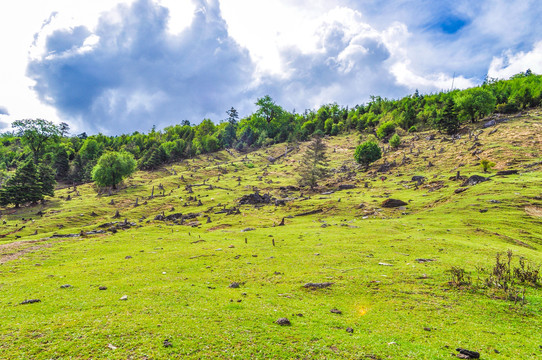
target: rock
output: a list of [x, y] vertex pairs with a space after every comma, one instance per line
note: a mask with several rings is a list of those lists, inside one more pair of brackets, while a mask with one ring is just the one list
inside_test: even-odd
[[480, 213], [484, 213], [488, 212], [488, 209], [480, 209], [479, 211]]
[[465, 187], [463, 188], [458, 188], [454, 190], [454, 193], [458, 194], [463, 192], [467, 190], [467, 188]]
[[435, 136], [436, 135], [432, 134], [430, 135], [426, 137], [425, 136], [425, 140], [432, 141], [430, 140], [435, 140]]
[[377, 265], [386, 266], [394, 266], [392, 264], [384, 263], [385, 262], [381, 262]]
[[432, 329], [428, 327], [424, 327], [424, 331], [431, 331]]
[[496, 173], [496, 175], [511, 175], [518, 174], [518, 170], [501, 170]]
[[275, 323], [281, 326], [290, 326], [291, 324], [291, 323], [288, 318], [279, 318], [279, 319], [275, 321]]
[[341, 184], [338, 189], [341, 190], [345, 190], [352, 189], [356, 188], [356, 185], [352, 184]]
[[353, 328], [349, 327], [347, 327], [346, 330], [346, 332], [351, 333], [355, 332], [354, 331]]
[[395, 199], [390, 199], [392, 198], [388, 199], [387, 199], [382, 202], [381, 206], [385, 208], [392, 208], [396, 207], [405, 206], [409, 204], [401, 200]]
[[227, 287], [232, 288], [238, 288], [240, 287], [240, 283], [238, 282], [233, 282]]
[[72, 287], [72, 285], [66, 284], [65, 285], [61, 285], [60, 288], [68, 288]]
[[107, 347], [112, 350], [118, 349], [117, 348], [117, 347], [111, 344], [108, 344]]
[[262, 204], [270, 204], [273, 200], [274, 202], [274, 198], [268, 194], [260, 195], [258, 192], [254, 192], [256, 193], [246, 195], [242, 197], [238, 200], [240, 205], [244, 205], [249, 204], [249, 205]]
[[20, 305], [36, 303], [38, 303], [42, 301], [39, 299], [27, 299], [29, 300], [24, 300], [24, 301], [20, 303]]
[[490, 120], [483, 124], [483, 128], [486, 128], [494, 126], [497, 124], [495, 120]]
[[125, 301], [129, 298], [128, 297], [127, 295], [124, 295], [119, 299]]
[[436, 261], [435, 259], [427, 259], [423, 258], [419, 258], [414, 260], [417, 262], [422, 263]]
[[132, 259], [132, 256], [125, 256], [125, 259]]
[[338, 314], [342, 314], [342, 311], [339, 310], [335, 308], [334, 308], [330, 310], [331, 313]]
[[[480, 357], [480, 353], [473, 351], [460, 348], [458, 348], [455, 350], [459, 352], [460, 353], [456, 356], [459, 358], [466, 359], [479, 359]], [[467, 357], [461, 357], [458, 355], [462, 355]]]
[[107, 290], [107, 287], [105, 286], [101, 286], [100, 285], [99, 290]]
[[246, 228], [242, 230], [241, 231], [241, 232], [245, 232], [257, 230], [255, 228], [249, 227], [247, 228]]
[[473, 175], [467, 179], [461, 186], [461, 187], [472, 186], [482, 182], [488, 181], [491, 179], [478, 175]]
[[167, 347], [171, 347], [173, 346], [172, 343], [168, 340], [170, 339], [165, 339], [163, 343], [163, 346], [167, 348]]
[[411, 180], [411, 181], [415, 182], [422, 183], [424, 182], [426, 178], [423, 176], [413, 176]]
[[325, 282], [323, 283], [307, 283], [303, 286], [306, 288], [313, 289], [320, 289], [329, 287], [335, 283], [329, 282]]

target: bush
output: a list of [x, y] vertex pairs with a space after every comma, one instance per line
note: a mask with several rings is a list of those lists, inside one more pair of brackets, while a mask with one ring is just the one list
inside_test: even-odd
[[495, 163], [490, 161], [486, 159], [482, 159], [480, 163], [482, 167], [484, 172], [488, 172], [488, 170], [496, 165]]
[[396, 133], [390, 138], [389, 142], [390, 146], [395, 149], [399, 147], [401, 143], [401, 139], [399, 135]]
[[388, 136], [394, 132], [396, 127], [395, 123], [391, 121], [388, 121], [383, 123], [377, 128], [376, 132], [377, 138], [382, 139]]
[[339, 124], [333, 124], [332, 127], [330, 134], [330, 135], [334, 136], [338, 134], [339, 134], [340, 130]]
[[354, 155], [354, 159], [359, 163], [366, 166], [375, 161], [381, 158], [382, 155], [381, 150], [377, 143], [373, 141], [366, 141], [358, 146], [355, 151]]
[[408, 129], [408, 133], [412, 133], [417, 132], [417, 128], [416, 126], [412, 126]]

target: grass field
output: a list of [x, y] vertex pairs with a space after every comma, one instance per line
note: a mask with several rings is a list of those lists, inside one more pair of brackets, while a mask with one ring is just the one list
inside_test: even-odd
[[[156, 359], [216, 358], [381, 359], [446, 359], [462, 348], [479, 352], [482, 359], [537, 359], [542, 357], [542, 290], [538, 284], [515, 283], [515, 302], [505, 290], [485, 285], [499, 253], [513, 252], [512, 267], [518, 267], [520, 257], [536, 268], [542, 263], [542, 111], [538, 109], [489, 129], [473, 128], [479, 139], [464, 134], [454, 142], [435, 132], [435, 140], [427, 140], [428, 132], [404, 136], [402, 148], [388, 152], [366, 172], [356, 166], [351, 158], [360, 136], [353, 134], [326, 139], [332, 173], [316, 192], [297, 188], [296, 165], [306, 145], [271, 163], [268, 158], [285, 152], [285, 143], [247, 154], [220, 152], [173, 164], [155, 172], [138, 172], [114, 193], [99, 194], [91, 184], [61, 189], [42, 206], [1, 209], [0, 252], [0, 359]], [[238, 199], [255, 191], [285, 200], [285, 205], [238, 205]], [[496, 175], [457, 194], [462, 181], [452, 179], [460, 170], [460, 176]], [[463, 269], [471, 276], [470, 284], [452, 285], [451, 267]], [[181, 222], [154, 219], [161, 214], [165, 216], [178, 213], [193, 214]], [[405, 207], [389, 209], [381, 206], [388, 197], [409, 203]], [[483, 174], [479, 161], [486, 158], [497, 163], [490, 173]], [[326, 288], [312, 289], [303, 286], [308, 283], [333, 283]], [[384, 173], [376, 171], [385, 162], [397, 165]], [[518, 174], [499, 176], [497, 170], [518, 169]], [[274, 322], [285, 316], [292, 325], [282, 327]], [[410, 180], [415, 174], [427, 178], [421, 185]], [[353, 189], [338, 190], [340, 184], [356, 185]], [[104, 233], [78, 236], [99, 229]], [[41, 302], [20, 304], [32, 298]], [[112, 219], [118, 209], [120, 218]]]

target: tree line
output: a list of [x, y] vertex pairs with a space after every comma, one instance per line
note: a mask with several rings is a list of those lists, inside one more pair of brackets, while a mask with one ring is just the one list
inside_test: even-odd
[[[241, 119], [234, 107], [226, 111], [226, 118], [217, 124], [207, 118], [195, 126], [186, 120], [158, 131], [153, 127], [148, 133], [137, 132], [113, 136], [79, 134], [69, 136], [69, 127], [65, 122], [58, 125], [42, 119], [31, 119], [15, 121], [12, 125], [13, 130], [0, 134], [0, 205], [40, 201], [46, 195], [52, 194], [55, 180], [71, 184], [76, 184], [94, 181], [100, 186], [116, 186], [122, 178], [136, 169], [153, 170], [165, 164], [227, 148], [247, 151], [278, 143], [304, 141], [315, 136], [333, 136], [352, 131], [373, 134], [381, 141], [391, 141], [392, 146], [400, 142], [397, 132], [415, 132], [433, 128], [448, 134], [455, 134], [464, 123], [475, 122], [492, 113], [510, 114], [542, 105], [542, 76], [534, 74], [529, 70], [507, 80], [487, 79], [480, 86], [463, 90], [444, 91], [433, 94], [420, 94], [417, 90], [414, 94], [398, 99], [388, 99], [373, 95], [368, 103], [348, 108], [335, 103], [323, 105], [315, 110], [306, 110], [302, 113], [287, 111], [268, 96], [257, 99], [255, 112]], [[25, 186], [36, 196], [25, 198], [15, 198], [11, 195], [17, 186]], [[110, 174], [106, 168], [116, 168], [119, 174]]]

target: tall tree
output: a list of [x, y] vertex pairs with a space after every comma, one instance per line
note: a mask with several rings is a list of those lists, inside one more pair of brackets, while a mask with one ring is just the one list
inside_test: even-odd
[[446, 100], [441, 116], [436, 118], [435, 120], [437, 128], [441, 131], [443, 131], [450, 135], [455, 134], [459, 130], [460, 126], [460, 121], [458, 117], [453, 98], [450, 97]]
[[58, 126], [49, 121], [41, 119], [25, 119], [23, 120], [18, 120], [12, 123], [12, 127], [16, 129], [16, 134], [21, 137], [24, 143], [28, 145], [33, 154], [35, 163], [38, 163], [40, 157], [47, 143], [61, 135], [61, 132]]
[[300, 175], [299, 184], [302, 186], [308, 186], [312, 189], [317, 186], [318, 181], [325, 177], [327, 174], [327, 167], [326, 146], [321, 137], [316, 134], [308, 145], [306, 150], [301, 159], [301, 163], [298, 169]]
[[18, 167], [13, 177], [7, 180], [4, 186], [0, 191], [0, 205], [7, 205], [12, 204], [18, 207], [22, 204], [29, 202], [36, 202], [43, 199], [42, 185], [39, 181], [34, 161], [28, 160]]

